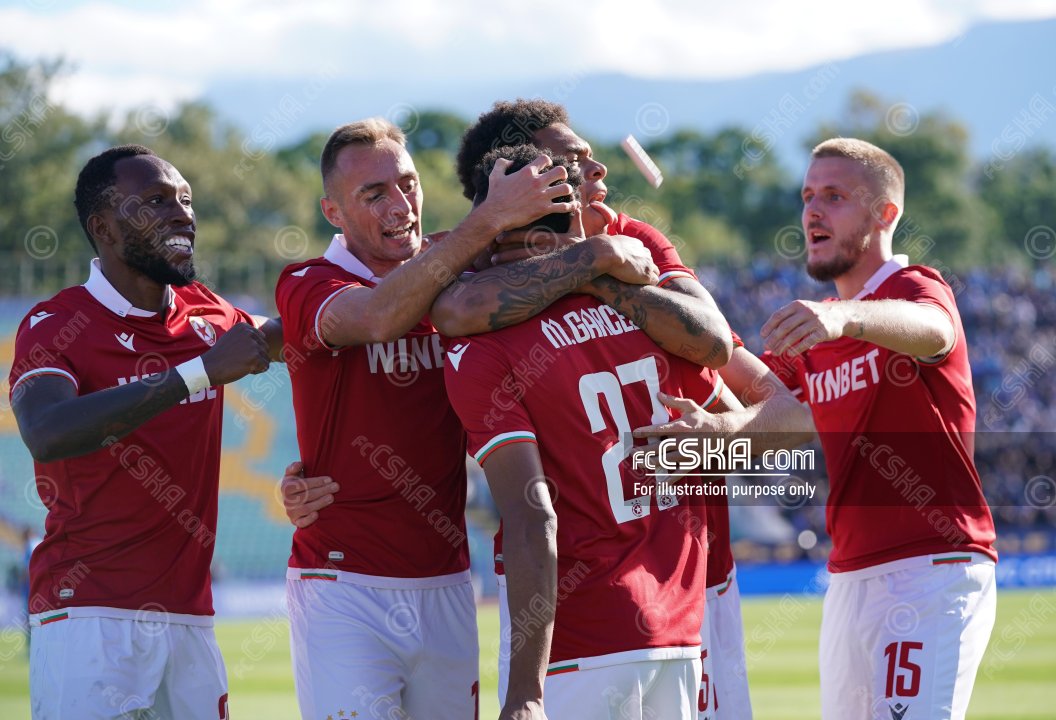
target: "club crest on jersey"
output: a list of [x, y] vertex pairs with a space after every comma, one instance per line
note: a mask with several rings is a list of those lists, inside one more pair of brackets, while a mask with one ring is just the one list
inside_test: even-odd
[[216, 341], [216, 333], [211, 323], [203, 318], [196, 316], [192, 316], [187, 319], [199, 338], [209, 346], [213, 346]]

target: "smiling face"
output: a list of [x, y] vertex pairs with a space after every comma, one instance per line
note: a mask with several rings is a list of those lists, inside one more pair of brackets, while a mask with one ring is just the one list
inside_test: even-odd
[[410, 156], [399, 143], [387, 138], [375, 144], [348, 145], [338, 154], [334, 169], [326, 180], [327, 192], [321, 203], [324, 214], [331, 223], [342, 230], [348, 248], [378, 276], [383, 276], [417, 254], [421, 247], [421, 229], [420, 220], [423, 197], [417, 172]]
[[97, 215], [96, 230], [111, 240], [116, 255], [127, 266], [156, 283], [183, 286], [190, 284], [196, 276], [193, 259], [196, 222], [191, 203], [191, 187], [171, 164], [155, 156], [139, 155], [119, 160], [114, 166], [115, 183], [109, 191], [111, 201]]
[[[562, 156], [579, 165], [583, 180], [580, 190], [580, 198], [584, 209], [589, 208], [591, 202], [603, 202], [607, 195], [607, 188], [604, 182], [607, 172], [606, 166], [594, 158], [589, 144], [563, 123], [555, 123], [534, 133], [532, 142], [538, 147], [548, 150], [555, 156]], [[587, 235], [593, 235], [603, 232], [608, 220], [596, 211], [583, 213], [584, 224]]]
[[823, 281], [834, 280], [853, 271], [864, 257], [879, 253], [879, 231], [886, 226], [882, 218], [875, 217], [868, 202], [862, 202], [861, 198], [875, 197], [875, 193], [862, 167], [853, 159], [838, 157], [824, 157], [813, 160], [805, 177], [802, 190], [802, 222], [807, 248], [807, 272], [815, 279]]

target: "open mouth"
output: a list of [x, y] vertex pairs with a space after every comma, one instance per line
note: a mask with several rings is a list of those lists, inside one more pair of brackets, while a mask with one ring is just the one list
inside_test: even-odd
[[832, 237], [831, 233], [821, 229], [810, 229], [807, 234], [810, 245], [817, 245], [829, 241]]
[[395, 240], [405, 240], [409, 238], [414, 231], [416, 223], [417, 222], [413, 221], [406, 225], [383, 233], [384, 237]]
[[180, 255], [189, 256], [193, 254], [193, 240], [190, 236], [181, 234], [169, 237], [164, 244], [165, 248], [172, 253]]

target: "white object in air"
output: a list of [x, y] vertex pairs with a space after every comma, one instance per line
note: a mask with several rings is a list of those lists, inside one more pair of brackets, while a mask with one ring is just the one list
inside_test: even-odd
[[621, 141], [621, 146], [647, 181], [656, 189], [663, 183], [662, 172], [633, 135], [629, 135]]

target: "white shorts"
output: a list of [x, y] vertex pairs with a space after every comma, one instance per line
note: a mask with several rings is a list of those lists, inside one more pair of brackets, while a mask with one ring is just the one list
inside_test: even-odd
[[547, 676], [544, 687], [544, 709], [548, 720], [696, 720], [698, 711], [697, 704], [701, 673], [701, 660], [695, 658], [630, 662]]
[[[702, 673], [702, 660], [695, 658], [626, 662], [546, 676], [544, 687], [544, 710], [548, 720], [695, 720]], [[498, 694], [500, 709], [504, 704], [508, 688], [511, 645], [511, 625], [505, 576], [498, 575], [500, 631]], [[706, 635], [701, 647], [706, 647]]]
[[287, 579], [287, 594], [295, 684], [301, 715], [307, 720], [356, 717], [360, 720], [474, 720], [479, 702], [477, 627], [474, 594], [467, 573], [455, 583], [438, 587], [403, 589], [370, 587], [341, 581]]
[[825, 596], [819, 649], [823, 720], [862, 718], [868, 720], [931, 720], [964, 719], [977, 671], [994, 625], [996, 609], [995, 565], [988, 557], [961, 553], [910, 558], [849, 573], [834, 573]]
[[[710, 669], [710, 678], [702, 680], [698, 720], [751, 720], [752, 714], [747, 675], [740, 597], [734, 567], [725, 584], [707, 588], [704, 625], [710, 632], [710, 639], [704, 636], [702, 627], [702, 646], [709, 649]], [[710, 684], [710, 699], [704, 694]], [[705, 673], [709, 670], [705, 662]]]
[[226, 670], [211, 627], [99, 617], [76, 617], [33, 627], [31, 631], [30, 666], [30, 691], [33, 720], [93, 720], [133, 718], [137, 720], [224, 720], [228, 719]]

